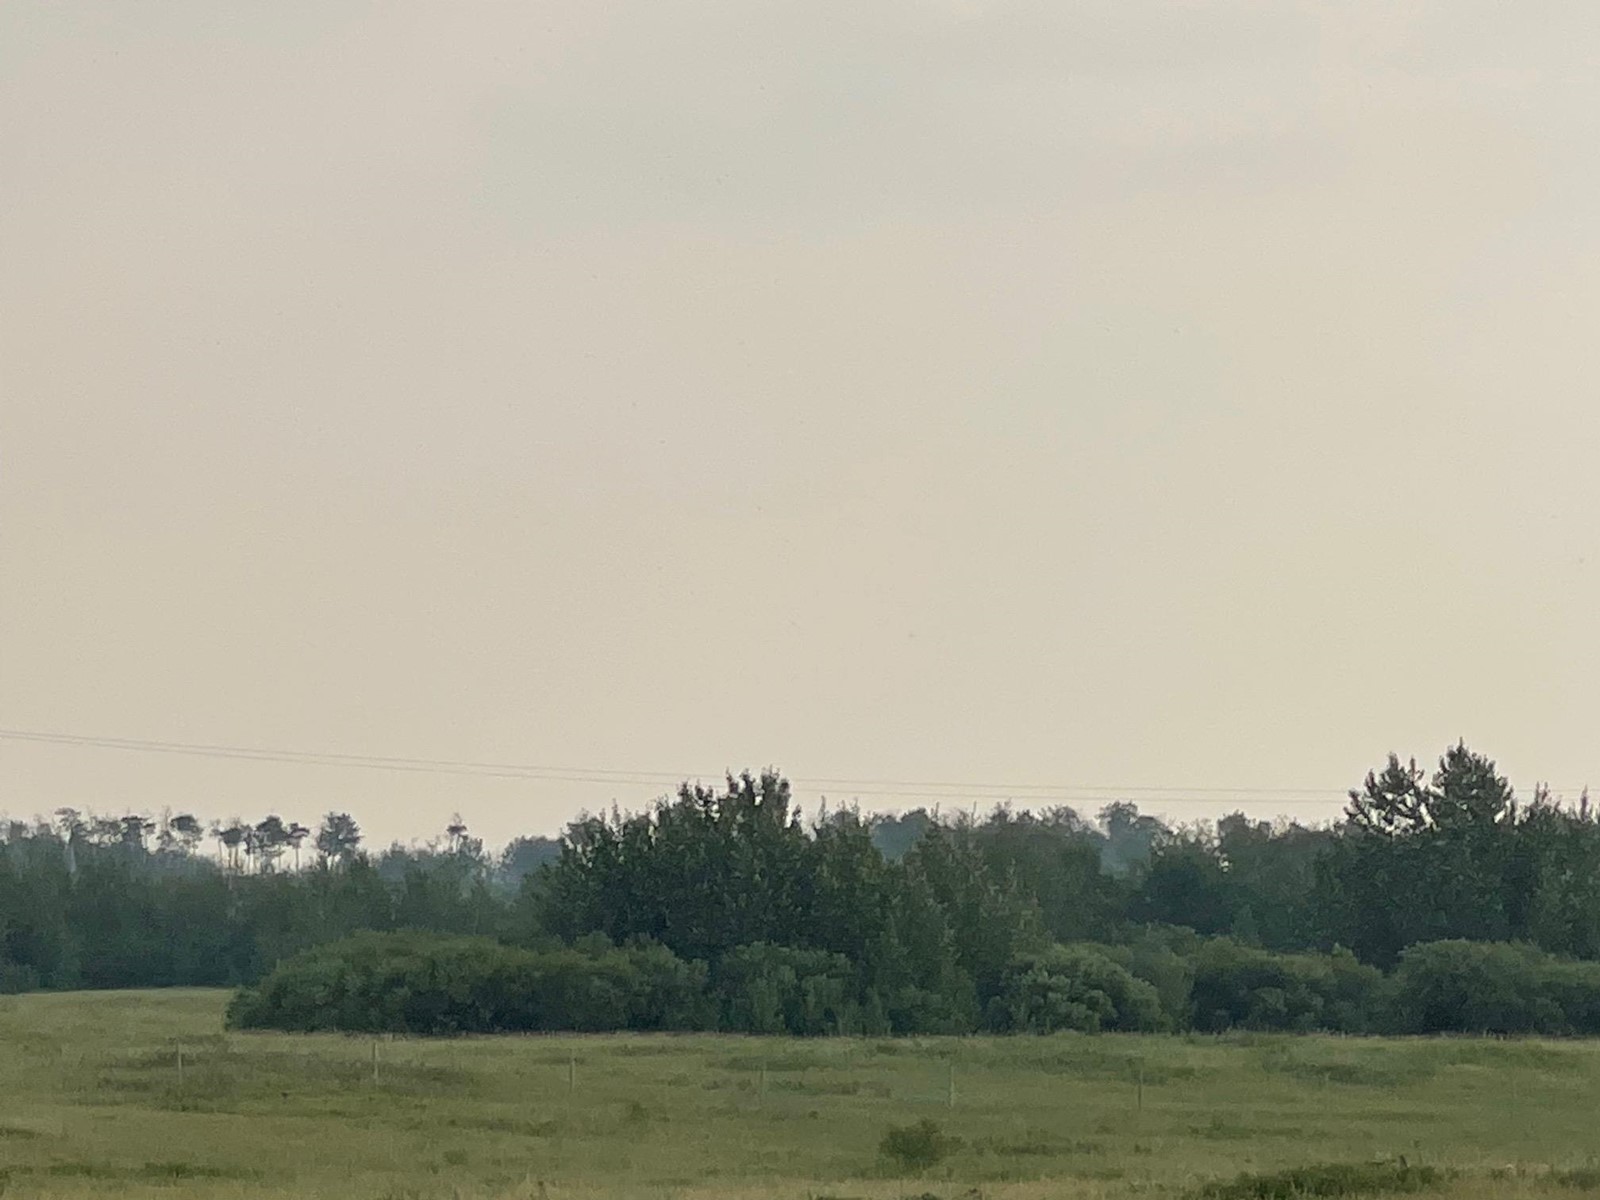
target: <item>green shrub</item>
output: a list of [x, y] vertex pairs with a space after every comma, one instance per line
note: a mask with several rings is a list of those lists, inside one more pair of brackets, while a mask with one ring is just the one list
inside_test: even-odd
[[556, 948], [535, 952], [506, 946], [486, 939], [407, 932], [362, 934], [310, 950], [280, 963], [256, 988], [240, 992], [229, 1007], [228, 1020], [232, 1027], [439, 1034], [521, 1031], [600, 1031], [622, 1029], [697, 1029], [711, 1024], [703, 963], [684, 963], [660, 946]]
[[901, 1169], [911, 1171], [924, 1170], [935, 1165], [959, 1149], [961, 1145], [960, 1139], [944, 1133], [938, 1123], [926, 1118], [911, 1125], [892, 1127], [880, 1141], [880, 1153]]
[[[901, 1035], [959, 1035], [973, 1032], [979, 1025], [977, 994], [970, 979], [958, 975], [940, 987], [925, 987], [909, 984], [890, 989], [886, 995], [870, 988], [864, 997], [863, 1032], [891, 1032]], [[881, 1019], [887, 1031], [873, 1024]]]
[[1449, 940], [1414, 945], [1403, 952], [1395, 977], [1395, 1024], [1403, 1032], [1535, 1033], [1553, 1035], [1600, 1033], [1600, 963], [1566, 961], [1527, 945]]
[[731, 1031], [761, 1034], [788, 1034], [800, 1036], [859, 1032], [863, 1021], [852, 965], [844, 956], [823, 951], [759, 943], [734, 948], [718, 963], [715, 978], [721, 1002], [722, 1028]]
[[1141, 931], [1126, 943], [1117, 945], [1084, 945], [1107, 956], [1156, 990], [1165, 1019], [1169, 1028], [1187, 1028], [1189, 1024], [1194, 971], [1193, 957], [1202, 940], [1189, 929], [1152, 927]]
[[1065, 1030], [1096, 1032], [1103, 1030], [1158, 1030], [1166, 1025], [1157, 990], [1096, 949], [1058, 945], [1016, 957], [1003, 974], [1000, 994], [990, 1003], [987, 1013], [990, 1028], [1005, 1032], [1050, 1033]]
[[[711, 968], [648, 941], [617, 948], [601, 937], [525, 950], [481, 938], [402, 932], [361, 934], [286, 958], [254, 988], [236, 994], [227, 1017], [235, 1028], [436, 1034], [523, 1031], [706, 1030], [797, 1035], [971, 1032], [978, 1024], [971, 984], [956, 976], [944, 988], [864, 988], [847, 957], [819, 950], [759, 944], [736, 947]], [[1141, 1031], [1188, 1027], [1204, 1032], [1229, 1030], [1600, 1035], [1600, 963], [1563, 960], [1526, 945], [1443, 941], [1411, 946], [1391, 979], [1339, 949], [1330, 954], [1275, 954], [1218, 938], [1178, 948], [1155, 936], [1122, 947], [1052, 946], [1015, 957], [1003, 971], [982, 1020], [991, 1030], [1022, 1033]], [[22, 970], [0, 977], [0, 989], [32, 987], [37, 978]]]
[[1387, 1007], [1387, 992], [1381, 972], [1357, 962], [1348, 952], [1338, 951], [1330, 955], [1276, 954], [1220, 938], [1203, 943], [1194, 956], [1191, 995], [1191, 1023], [1197, 1031], [1218, 1032], [1234, 1028], [1287, 1031], [1329, 1029], [1344, 1032], [1370, 1032], [1383, 1022]]

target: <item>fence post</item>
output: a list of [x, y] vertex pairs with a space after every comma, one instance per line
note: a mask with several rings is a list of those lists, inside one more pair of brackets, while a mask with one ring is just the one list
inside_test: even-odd
[[379, 1042], [374, 1038], [371, 1046], [372, 1080], [375, 1087], [380, 1083], [379, 1057]]
[[568, 1081], [569, 1093], [575, 1092], [575, 1051], [569, 1051], [568, 1076]]
[[184, 1057], [183, 1044], [181, 1038], [177, 1041], [176, 1054], [176, 1068], [178, 1085], [180, 1089], [183, 1087], [184, 1079]]
[[956, 1094], [955, 1063], [953, 1058], [949, 1061], [948, 1074], [947, 1107], [953, 1110], [956, 1105]]

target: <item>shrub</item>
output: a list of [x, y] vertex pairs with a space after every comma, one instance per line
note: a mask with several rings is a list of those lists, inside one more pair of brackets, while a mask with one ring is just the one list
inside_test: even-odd
[[1157, 1030], [1166, 1025], [1156, 988], [1141, 980], [1098, 950], [1081, 947], [1054, 946], [1015, 958], [1002, 977], [1001, 992], [988, 1006], [989, 1027], [1001, 1031], [1043, 1033], [1070, 1030], [1093, 1032], [1104, 1030]]
[[438, 1034], [514, 1031], [703, 1028], [709, 1025], [703, 964], [682, 962], [660, 946], [553, 948], [537, 952], [505, 946], [486, 939], [406, 932], [363, 934], [302, 953], [278, 965], [256, 988], [238, 993], [228, 1011], [230, 1026], [306, 1031], [328, 1030]]
[[630, 994], [628, 1027], [635, 1030], [686, 1031], [715, 1029], [717, 1021], [716, 1003], [710, 991], [707, 964], [696, 960], [683, 960], [663, 945], [645, 942], [632, 945], [621, 951], [627, 958], [633, 973], [633, 984]]
[[1194, 971], [1193, 956], [1202, 940], [1189, 929], [1153, 927], [1142, 931], [1127, 943], [1118, 945], [1086, 945], [1085, 948], [1097, 951], [1123, 967], [1136, 978], [1150, 984], [1156, 991], [1168, 1028], [1187, 1028], [1189, 1024]]
[[979, 1025], [977, 993], [970, 979], [958, 974], [954, 978], [945, 980], [941, 987], [921, 987], [914, 984], [905, 984], [886, 991], [869, 990], [864, 997], [863, 1032], [871, 1031], [880, 1014], [889, 1031], [902, 1035], [957, 1035], [972, 1033]]
[[945, 1134], [937, 1123], [930, 1119], [924, 1119], [911, 1125], [892, 1127], [880, 1141], [880, 1153], [902, 1170], [924, 1170], [935, 1165], [959, 1149], [962, 1143], [959, 1138]]
[[862, 1017], [853, 970], [845, 956], [823, 951], [759, 943], [737, 947], [724, 956], [716, 968], [716, 985], [721, 1000], [722, 1028], [732, 1031], [763, 1034], [813, 1035], [856, 1032], [861, 1027]]
[[1400, 1031], [1423, 1033], [1438, 1032], [1576, 1034], [1600, 1033], [1600, 963], [1564, 961], [1527, 945], [1449, 940], [1413, 945], [1403, 953], [1395, 977], [1395, 1020]]
[[1349, 1032], [1368, 1032], [1382, 1020], [1386, 995], [1382, 973], [1359, 963], [1344, 950], [1330, 955], [1286, 955], [1245, 947], [1223, 937], [1206, 942], [1193, 957], [1194, 977], [1191, 993], [1191, 1019], [1194, 1028], [1208, 1033], [1234, 1028], [1289, 1031], [1308, 1031], [1321, 1028]]

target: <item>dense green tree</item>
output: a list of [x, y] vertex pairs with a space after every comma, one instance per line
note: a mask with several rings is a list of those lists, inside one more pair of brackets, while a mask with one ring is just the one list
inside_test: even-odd
[[361, 828], [347, 812], [329, 812], [324, 818], [315, 836], [314, 845], [324, 863], [347, 863], [358, 853], [362, 840]]
[[1226, 870], [1232, 910], [1231, 933], [1242, 940], [1258, 942], [1269, 949], [1288, 950], [1319, 944], [1321, 930], [1315, 907], [1317, 864], [1335, 838], [1332, 831], [1288, 823], [1278, 827], [1235, 813], [1223, 818], [1217, 826], [1216, 852]]
[[273, 814], [266, 817], [253, 827], [251, 841], [259, 870], [266, 872], [274, 871], [278, 863], [289, 847], [291, 840], [289, 828], [280, 816]]
[[647, 935], [688, 958], [711, 959], [730, 947], [763, 942], [785, 945], [813, 945], [826, 934], [807, 920], [804, 877], [808, 842], [786, 780], [771, 771], [728, 778], [724, 790], [686, 783], [674, 800], [661, 802], [644, 814], [586, 817], [570, 827], [561, 858], [540, 881], [541, 923], [548, 931], [569, 939], [596, 930], [617, 941]]
[[1458, 744], [1446, 752], [1430, 782], [1414, 760], [1402, 766], [1397, 755], [1391, 753], [1383, 771], [1369, 773], [1362, 788], [1350, 791], [1346, 817], [1357, 830], [1387, 837], [1402, 837], [1437, 831], [1483, 833], [1516, 817], [1515, 794], [1505, 778], [1497, 774], [1494, 763]]
[[1382, 772], [1370, 772], [1362, 788], [1351, 792], [1344, 832], [1318, 865], [1317, 901], [1326, 935], [1382, 966], [1394, 965], [1406, 945], [1448, 938], [1496, 940], [1527, 935], [1542, 871], [1540, 858], [1552, 855], [1545, 801], [1520, 811], [1511, 788], [1489, 760], [1458, 744], [1446, 752], [1430, 780], [1413, 762], [1403, 765], [1393, 753]]
[[1122, 920], [1128, 899], [1125, 881], [1104, 871], [1102, 863], [1104, 836], [1067, 807], [1054, 807], [1037, 816], [1030, 812], [1013, 813], [1009, 808], [999, 807], [983, 823], [972, 828], [972, 838], [991, 876], [1014, 878], [1020, 891], [1033, 897], [1044, 929], [1059, 942], [1102, 937]]
[[[805, 820], [778, 772], [731, 776], [715, 787], [691, 783], [642, 812], [583, 816], [559, 839], [522, 837], [493, 857], [457, 816], [434, 842], [367, 855], [350, 814], [330, 812], [319, 825], [310, 864], [294, 853], [311, 831], [280, 816], [211, 825], [217, 854], [199, 854], [204, 826], [191, 814], [103, 816], [63, 806], [50, 822], [0, 821], [0, 989], [248, 984], [327, 942], [365, 931], [496, 938], [536, 953], [533, 975], [495, 973], [480, 950], [425, 952], [401, 938], [402, 981], [418, 962], [457, 962], [537, 989], [538, 1005], [504, 1010], [519, 1028], [722, 1028], [915, 1033], [1114, 1025], [1106, 1015], [1148, 984], [1167, 1023], [1179, 1027], [1337, 1028], [1491, 1028], [1600, 1031], [1600, 976], [1577, 959], [1600, 961], [1600, 822], [1585, 800], [1566, 806], [1538, 787], [1523, 804], [1491, 761], [1457, 743], [1429, 774], [1393, 755], [1353, 793], [1343, 822], [1325, 829], [1227, 816], [1215, 825], [1174, 830], [1125, 803], [1107, 806], [1093, 824], [1066, 808], [946, 818], [920, 811], [897, 818], [865, 817], [850, 808]], [[421, 1006], [399, 1016], [421, 1024], [470, 1020], [454, 1009]], [[1480, 1012], [1460, 998], [1479, 978], [1497, 999]], [[310, 978], [327, 980], [333, 959], [316, 959]], [[1374, 968], [1395, 971], [1396, 1001]]]
[[996, 994], [1007, 965], [1018, 952], [1043, 944], [1045, 937], [1036, 899], [1022, 889], [1013, 864], [989, 865], [980, 848], [980, 840], [970, 822], [964, 819], [951, 826], [932, 825], [905, 859], [907, 876], [924, 891], [944, 923], [957, 968], [974, 983], [979, 1006]]
[[1186, 926], [1204, 935], [1218, 935], [1232, 932], [1238, 915], [1238, 892], [1213, 841], [1191, 833], [1160, 845], [1143, 873], [1131, 904], [1131, 913], [1138, 922]]

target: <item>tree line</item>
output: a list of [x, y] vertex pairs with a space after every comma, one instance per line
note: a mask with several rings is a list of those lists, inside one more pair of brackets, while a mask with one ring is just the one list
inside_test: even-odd
[[[209, 828], [189, 817], [92, 819], [64, 809], [53, 822], [11, 823], [0, 858], [0, 987], [253, 985], [299, 954], [363, 931], [475, 935], [532, 955], [581, 954], [611, 963], [611, 994], [627, 993], [617, 955], [666, 953], [717, 998], [716, 1027], [758, 1027], [776, 1011], [809, 1012], [795, 996], [835, 996], [834, 1018], [792, 1017], [807, 1029], [819, 1020], [893, 1032], [1039, 1027], [1042, 1012], [1100, 1012], [1099, 1021], [1207, 1028], [1219, 1022], [1291, 1027], [1299, 1022], [1381, 1025], [1376, 991], [1442, 944], [1515, 944], [1492, 970], [1523, 972], [1518, 995], [1544, 994], [1546, 1018], [1572, 979], [1538, 963], [1600, 959], [1600, 822], [1585, 798], [1563, 805], [1540, 787], [1523, 802], [1488, 759], [1457, 744], [1429, 771], [1393, 756], [1352, 792], [1342, 819], [1323, 826], [1232, 817], [1176, 828], [1120, 803], [1087, 818], [1071, 809], [870, 816], [849, 808], [804, 815], [778, 772], [746, 773], [715, 787], [691, 783], [642, 812], [583, 815], [559, 839], [523, 838], [491, 856], [459, 819], [428, 847], [368, 851], [348, 814], [329, 814], [314, 830], [276, 817]], [[1225, 959], [1258, 983], [1211, 1003], [1202, 966]]]

